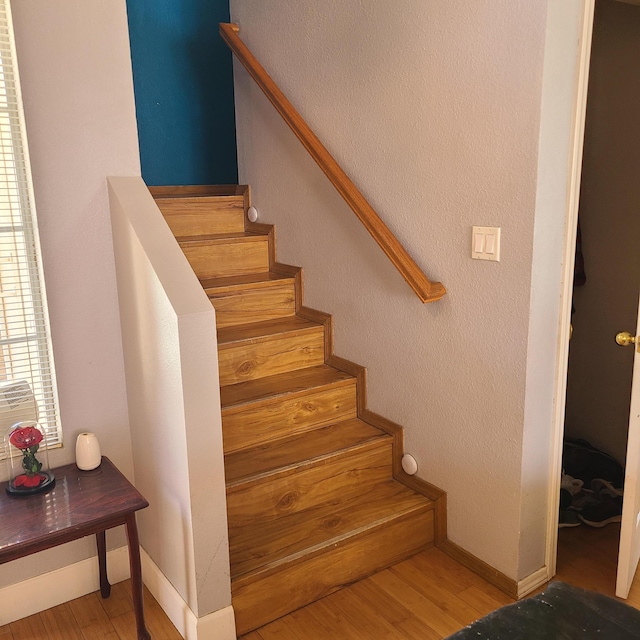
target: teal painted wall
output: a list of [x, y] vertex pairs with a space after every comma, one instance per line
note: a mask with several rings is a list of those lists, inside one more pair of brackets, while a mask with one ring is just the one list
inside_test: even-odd
[[237, 161], [231, 53], [218, 35], [218, 22], [229, 22], [229, 0], [127, 0], [136, 108], [139, 135], [142, 175], [148, 185], [237, 183]]

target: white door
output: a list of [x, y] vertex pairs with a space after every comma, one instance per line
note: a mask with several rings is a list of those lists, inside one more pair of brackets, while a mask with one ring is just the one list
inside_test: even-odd
[[640, 352], [640, 310], [636, 332], [637, 338], [619, 333], [615, 340], [620, 344], [627, 343], [634, 348], [634, 362], [626, 461], [623, 505], [617, 574], [616, 596], [627, 599], [640, 557]]

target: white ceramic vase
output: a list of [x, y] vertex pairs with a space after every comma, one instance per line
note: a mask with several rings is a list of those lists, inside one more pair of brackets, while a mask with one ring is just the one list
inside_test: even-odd
[[76, 443], [76, 464], [80, 470], [88, 471], [97, 468], [101, 463], [101, 454], [99, 442], [95, 434], [90, 432], [85, 432], [78, 435]]

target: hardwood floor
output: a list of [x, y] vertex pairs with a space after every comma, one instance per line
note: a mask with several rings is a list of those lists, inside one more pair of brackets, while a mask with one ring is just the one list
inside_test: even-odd
[[[620, 532], [620, 524], [610, 524], [600, 529], [583, 526], [559, 530], [558, 572], [555, 579], [560, 580], [613, 597], [615, 593], [618, 548]], [[637, 571], [626, 603], [640, 610], [640, 572]]]
[[[0, 627], [0, 640], [136, 640], [137, 635], [129, 580], [112, 585], [111, 597], [103, 600], [97, 591], [48, 610]], [[150, 593], [145, 588], [144, 599], [146, 624], [153, 640], [181, 640], [181, 636]]]
[[[241, 640], [332, 640], [339, 637], [354, 640], [437, 640], [447, 636], [478, 618], [513, 600], [436, 549], [432, 548], [390, 568], [318, 601], [244, 636]], [[611, 524], [599, 530], [585, 526], [560, 530], [557, 580], [614, 596], [619, 525]], [[640, 579], [637, 575], [627, 603], [640, 609]]]
[[343, 589], [244, 636], [243, 640], [330, 640], [337, 638], [355, 640], [436, 640], [447, 636], [478, 618], [513, 600], [435, 548], [431, 548], [357, 583]]
[[[439, 640], [476, 619], [513, 600], [434, 547], [298, 610], [244, 636], [242, 640], [384, 640]], [[111, 598], [104, 600], [96, 592], [28, 618], [0, 627], [0, 640], [135, 640], [135, 624], [129, 584], [128, 581], [113, 585]], [[557, 579], [609, 595], [614, 595], [619, 525], [612, 524], [597, 530], [584, 526], [560, 531]], [[152, 640], [180, 640], [180, 636], [150, 593], [145, 590], [145, 613]], [[627, 602], [640, 610], [640, 579], [637, 575]]]

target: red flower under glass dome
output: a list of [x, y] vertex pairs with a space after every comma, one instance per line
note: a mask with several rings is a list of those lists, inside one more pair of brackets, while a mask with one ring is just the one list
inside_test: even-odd
[[7, 487], [8, 493], [35, 493], [51, 486], [54, 481], [53, 474], [49, 473], [48, 456], [44, 434], [36, 423], [16, 423], [10, 430], [7, 437], [10, 446], [20, 451], [22, 455], [20, 472], [14, 468], [14, 457], [9, 450], [9, 458], [12, 469], [11, 478]]

